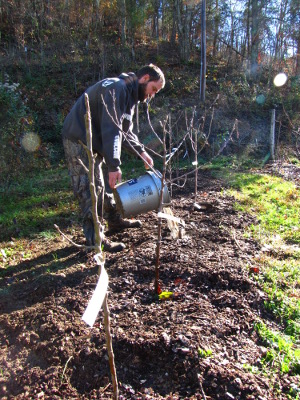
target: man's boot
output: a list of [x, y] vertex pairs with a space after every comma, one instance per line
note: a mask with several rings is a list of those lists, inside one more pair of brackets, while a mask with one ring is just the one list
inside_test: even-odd
[[83, 230], [86, 240], [86, 245], [89, 246], [94, 246], [95, 244], [95, 237], [94, 226], [93, 222], [92, 217], [88, 215], [88, 216], [85, 217], [83, 221]]
[[104, 240], [102, 244], [103, 246], [103, 250], [107, 252], [114, 253], [119, 252], [124, 250], [126, 246], [125, 245], [124, 243], [120, 242], [115, 242], [111, 241], [106, 238], [104, 238]]
[[[95, 237], [94, 226], [93, 222], [92, 217], [88, 215], [85, 219], [84, 217], [83, 225], [83, 229], [86, 240], [86, 245], [89, 246], [94, 246], [95, 244]], [[114, 253], [119, 252], [125, 249], [125, 244], [121, 242], [113, 242], [106, 238], [105, 237], [102, 243], [103, 249], [103, 250], [109, 252]]]
[[124, 219], [118, 214], [114, 214], [116, 215], [110, 215], [107, 220], [108, 224], [108, 230], [110, 233], [119, 231], [130, 228], [139, 228], [142, 226], [142, 222], [140, 220], [130, 219]]

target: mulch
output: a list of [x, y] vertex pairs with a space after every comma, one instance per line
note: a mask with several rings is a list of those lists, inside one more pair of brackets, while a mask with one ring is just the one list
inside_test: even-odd
[[[121, 399], [245, 399], [250, 400], [287, 399], [291, 384], [298, 385], [298, 377], [276, 372], [270, 377], [262, 373], [260, 361], [267, 351], [254, 329], [255, 322], [262, 321], [273, 329], [280, 329], [273, 316], [267, 313], [264, 302], [269, 301], [254, 277], [260, 273], [256, 260], [261, 253], [260, 245], [244, 234], [251, 224], [257, 223], [254, 217], [237, 211], [234, 206], [235, 200], [223, 193], [224, 183], [201, 171], [198, 183], [197, 210], [194, 206], [193, 181], [182, 189], [174, 189], [172, 204], [173, 214], [185, 221], [185, 229], [180, 238], [172, 238], [168, 224], [163, 219], [159, 274], [160, 289], [164, 292], [172, 292], [171, 296], [160, 300], [154, 290], [157, 232], [157, 213], [150, 212], [141, 216], [143, 228], [129, 230], [113, 235], [110, 239], [123, 241], [127, 247], [122, 253], [106, 254], [105, 264], [109, 279], [108, 303], [110, 311], [113, 346]], [[77, 248], [62, 238], [48, 240], [39, 238], [25, 243], [32, 256], [26, 260], [19, 255], [0, 280], [0, 367], [0, 398], [8, 399], [112, 399], [113, 395], [106, 345], [102, 310], [92, 329], [81, 319], [98, 279], [96, 266], [92, 254]], [[80, 227], [72, 226], [65, 229], [75, 242], [84, 243]]]

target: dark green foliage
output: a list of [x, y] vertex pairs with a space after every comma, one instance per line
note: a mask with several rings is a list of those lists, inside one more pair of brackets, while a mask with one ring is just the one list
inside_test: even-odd
[[[30, 152], [25, 150], [22, 144], [25, 137], [30, 138], [35, 129], [34, 122], [31, 114], [23, 99], [19, 90], [19, 84], [15, 83], [10, 83], [7, 75], [5, 81], [0, 83], [0, 115], [1, 137], [2, 143], [0, 149], [0, 157], [1, 183], [6, 185], [11, 183], [15, 179], [29, 172], [40, 164], [36, 151]], [[38, 146], [36, 150], [40, 150]]]

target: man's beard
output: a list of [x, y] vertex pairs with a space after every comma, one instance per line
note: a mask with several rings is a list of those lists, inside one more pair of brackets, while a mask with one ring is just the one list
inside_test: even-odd
[[147, 99], [146, 92], [147, 83], [139, 83], [138, 88], [138, 99], [140, 102], [144, 102]]

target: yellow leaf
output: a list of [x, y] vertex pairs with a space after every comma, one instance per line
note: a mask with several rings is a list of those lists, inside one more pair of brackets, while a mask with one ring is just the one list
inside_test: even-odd
[[171, 298], [173, 296], [173, 292], [161, 292], [158, 297], [159, 297], [160, 300], [163, 300]]

